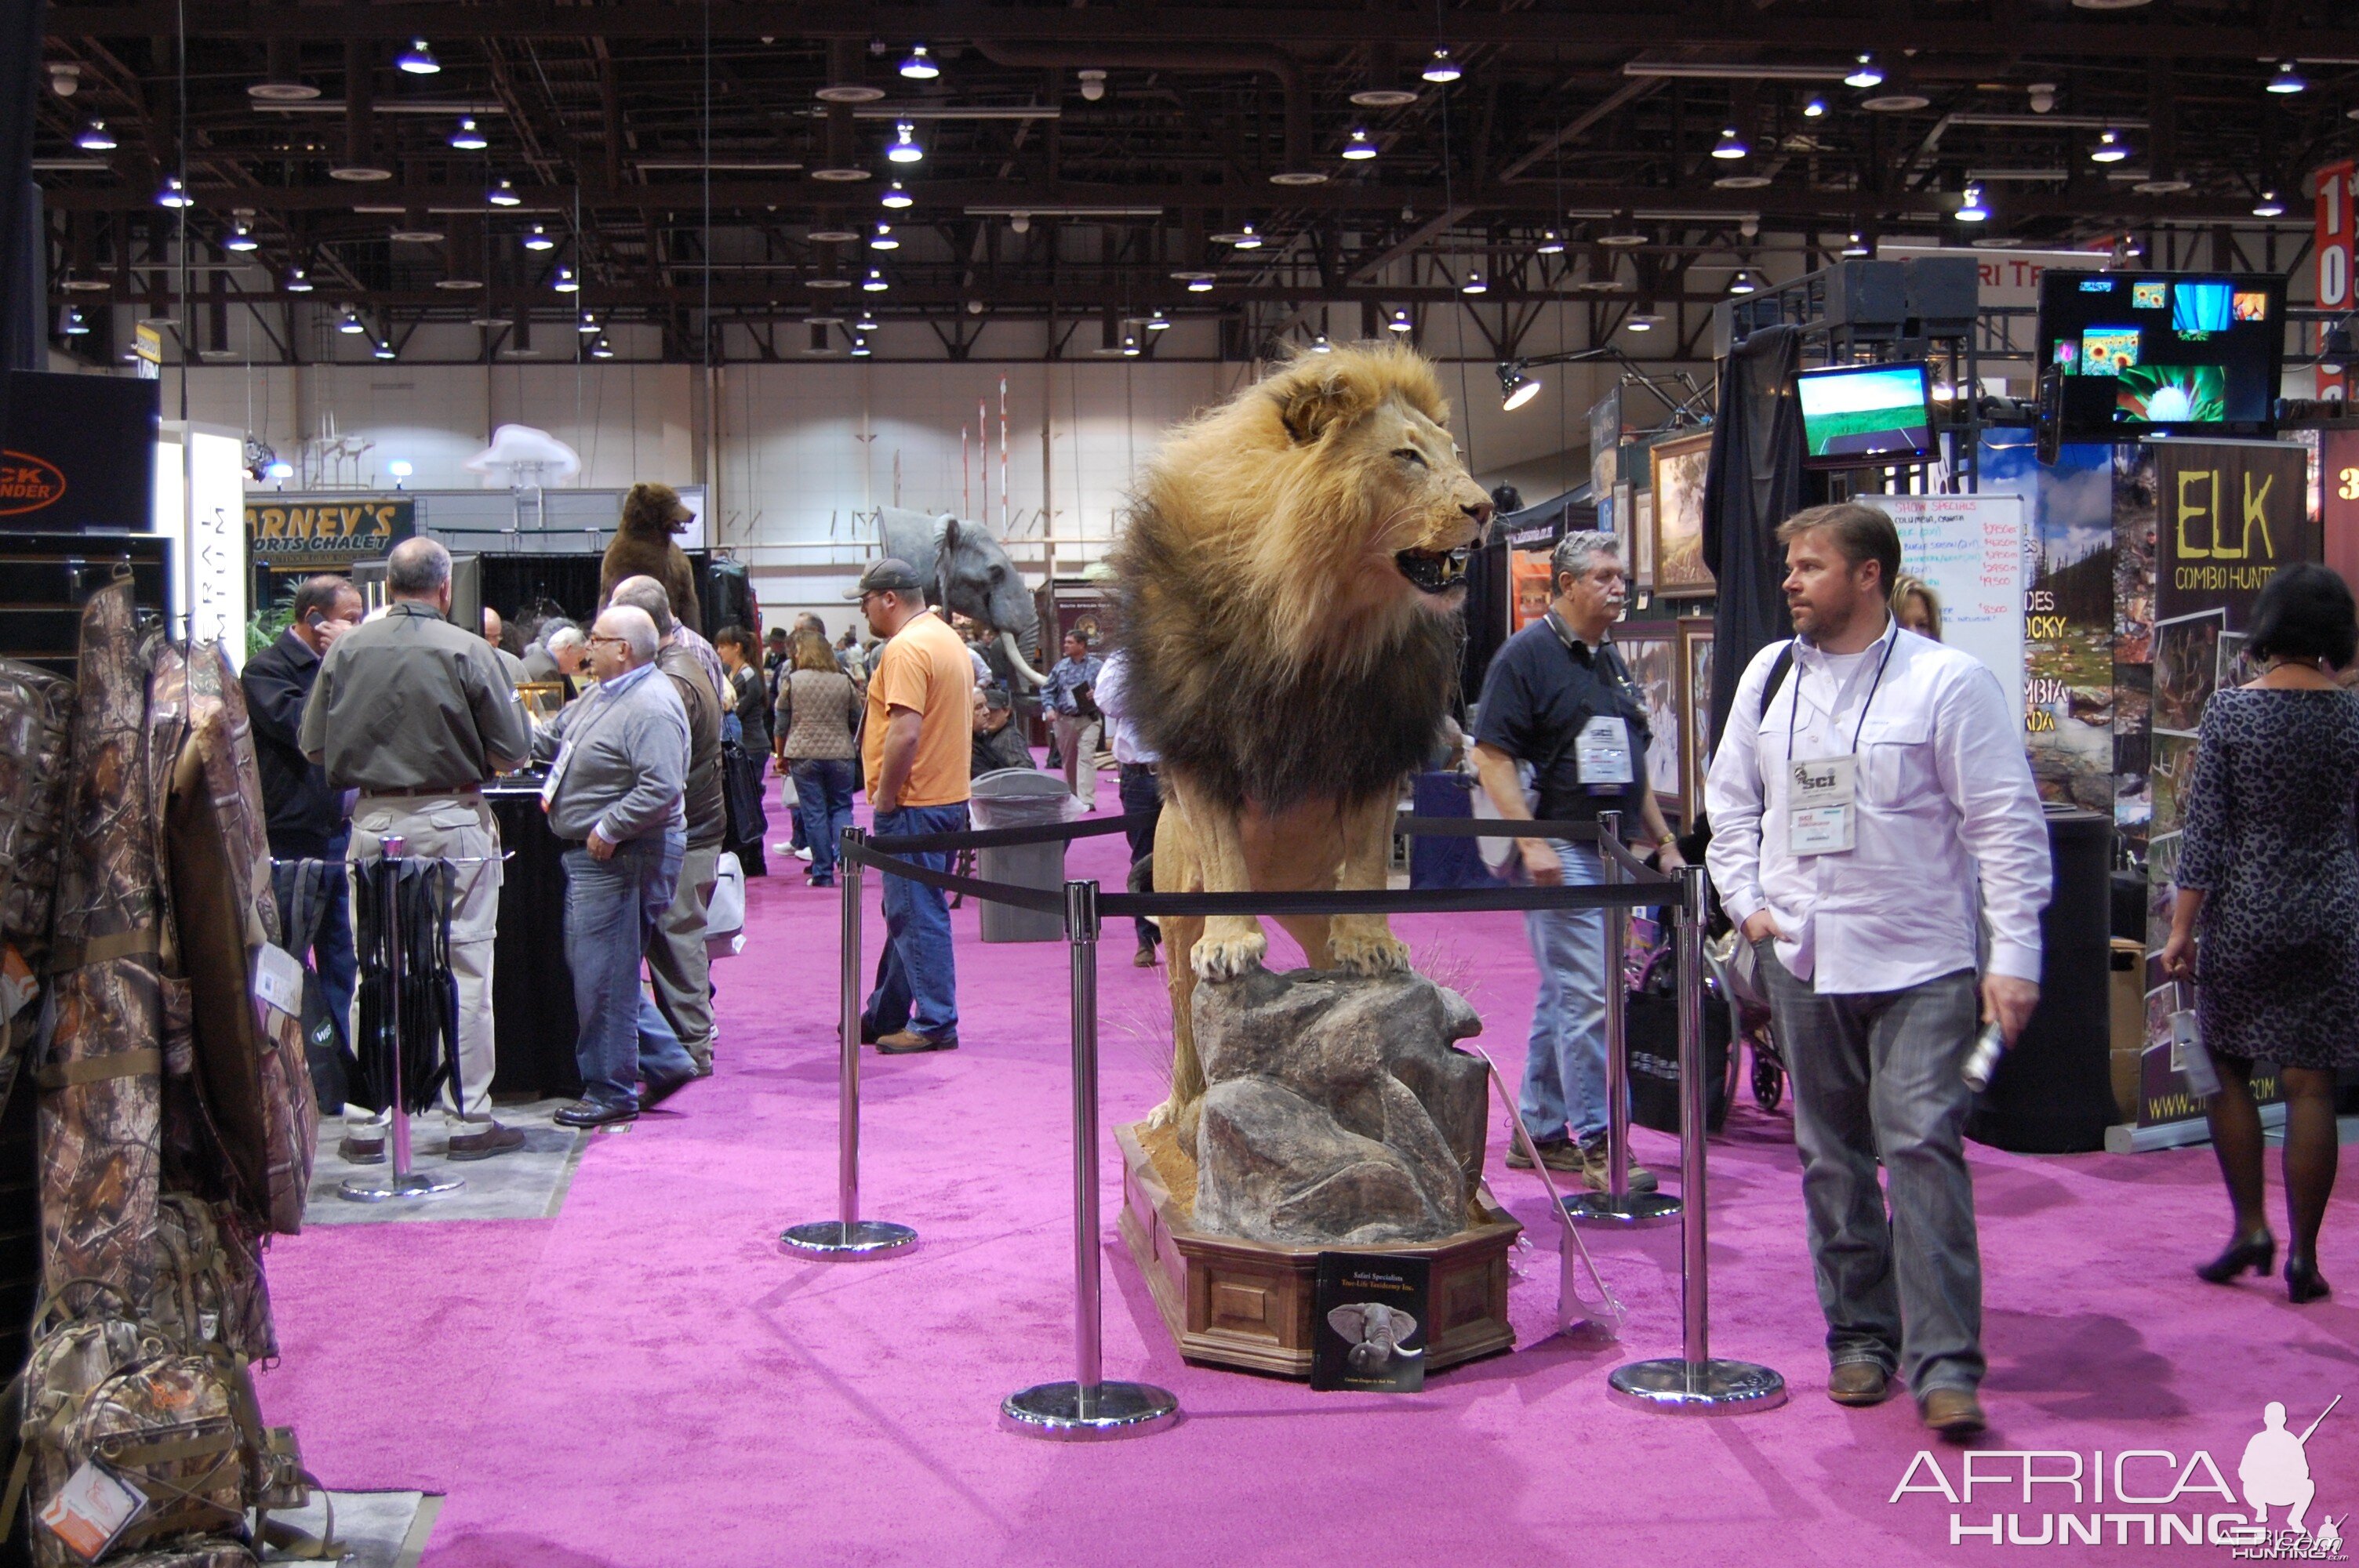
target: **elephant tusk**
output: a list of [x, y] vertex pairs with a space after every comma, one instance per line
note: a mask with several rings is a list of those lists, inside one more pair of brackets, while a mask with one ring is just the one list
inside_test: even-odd
[[1011, 632], [1002, 630], [998, 634], [999, 644], [1016, 674], [1035, 688], [1045, 686], [1046, 678], [1035, 670], [1024, 658]]

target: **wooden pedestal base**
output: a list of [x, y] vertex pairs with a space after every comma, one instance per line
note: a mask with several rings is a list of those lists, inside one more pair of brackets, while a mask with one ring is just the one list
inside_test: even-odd
[[[1193, 1227], [1193, 1163], [1166, 1133], [1132, 1124], [1114, 1130], [1125, 1162], [1124, 1201], [1119, 1227], [1184, 1358], [1304, 1379], [1310, 1376], [1318, 1248], [1270, 1244], [1201, 1233]], [[1507, 1321], [1507, 1253], [1521, 1227], [1478, 1185], [1473, 1201], [1483, 1218], [1444, 1242], [1371, 1245], [1349, 1249], [1430, 1259], [1432, 1321], [1428, 1326], [1427, 1367], [1437, 1369], [1511, 1347], [1515, 1340]]]

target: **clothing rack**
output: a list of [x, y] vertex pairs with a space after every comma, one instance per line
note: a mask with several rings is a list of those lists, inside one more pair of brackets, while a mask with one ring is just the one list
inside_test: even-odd
[[[398, 937], [397, 895], [406, 842], [401, 835], [386, 835], [380, 838], [380, 860], [389, 873], [379, 877], [380, 930], [391, 935], [383, 945], [390, 964], [384, 989], [386, 1025], [395, 1054], [387, 1110], [386, 1168], [382, 1180], [366, 1174], [349, 1177], [340, 1184], [339, 1195], [346, 1201], [372, 1203], [425, 1198], [462, 1188], [464, 1180], [444, 1170], [419, 1171], [412, 1164], [408, 1106], [404, 1103], [401, 1051], [401, 999], [407, 968], [405, 946]], [[446, 862], [453, 865], [473, 863], [501, 857], [477, 857]]]

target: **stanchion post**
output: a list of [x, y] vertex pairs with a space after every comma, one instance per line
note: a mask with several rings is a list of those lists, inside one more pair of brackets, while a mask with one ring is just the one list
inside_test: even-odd
[[1702, 946], [1707, 886], [1703, 867], [1684, 867], [1676, 927], [1681, 1115], [1683, 1324], [1681, 1357], [1626, 1364], [1609, 1376], [1613, 1395], [1633, 1405], [1677, 1413], [1719, 1414], [1771, 1409], [1784, 1402], [1788, 1394], [1781, 1376], [1764, 1365], [1711, 1357], [1709, 1339], [1708, 1206], [1706, 1186], [1708, 1092], [1703, 1059], [1704, 1007]]
[[1166, 1390], [1142, 1383], [1103, 1381], [1102, 1374], [1097, 1052], [1097, 942], [1100, 925], [1095, 881], [1065, 882], [1065, 921], [1071, 964], [1072, 1106], [1074, 1136], [1076, 1380], [1031, 1386], [1002, 1402], [1002, 1423], [1024, 1434], [1061, 1440], [1085, 1440], [1134, 1434], [1167, 1425], [1177, 1416], [1177, 1399]]
[[781, 1233], [782, 1247], [799, 1255], [833, 1260], [858, 1260], [902, 1250], [915, 1243], [918, 1234], [908, 1226], [860, 1218], [859, 1170], [859, 1080], [861, 1037], [863, 909], [861, 863], [853, 852], [865, 843], [865, 833], [848, 826], [842, 834], [838, 874], [841, 901], [840, 936], [839, 1219], [799, 1223]]
[[379, 839], [378, 913], [380, 939], [387, 968], [385, 990], [386, 1027], [391, 1040], [392, 1073], [386, 1142], [388, 1165], [384, 1181], [355, 1175], [340, 1184], [339, 1195], [349, 1202], [377, 1202], [429, 1196], [461, 1188], [464, 1180], [443, 1173], [428, 1173], [413, 1171], [408, 1110], [404, 1101], [400, 998], [406, 983], [406, 957], [398, 918], [397, 881], [407, 840], [400, 835], [386, 835]]
[[[1626, 998], [1627, 906], [1617, 903], [1603, 910], [1605, 930], [1603, 952], [1605, 1085], [1608, 1106], [1607, 1142], [1608, 1184], [1606, 1192], [1576, 1195], [1565, 1200], [1566, 1212], [1577, 1223], [1632, 1227], [1659, 1224], [1680, 1214], [1680, 1200], [1659, 1193], [1634, 1194], [1629, 1191], [1629, 1104], [1626, 1044]], [[1608, 811], [1599, 813], [1597, 851], [1604, 883], [1611, 888], [1624, 882], [1625, 873], [1614, 849], [1620, 842], [1621, 813]]]

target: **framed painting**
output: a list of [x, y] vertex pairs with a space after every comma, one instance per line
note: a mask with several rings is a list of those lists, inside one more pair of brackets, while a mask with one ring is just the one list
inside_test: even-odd
[[1692, 824], [1702, 810], [1703, 787], [1708, 771], [1714, 633], [1712, 622], [1697, 617], [1678, 622], [1681, 776], [1680, 798], [1682, 825]]
[[1619, 652], [1631, 675], [1646, 716], [1651, 737], [1647, 754], [1647, 773], [1659, 806], [1669, 814], [1679, 810], [1682, 786], [1681, 764], [1683, 734], [1680, 719], [1679, 672], [1681, 654], [1675, 624], [1669, 621], [1626, 622], [1614, 628], [1612, 645]]
[[1654, 498], [1652, 492], [1644, 491], [1634, 493], [1631, 509], [1632, 524], [1629, 536], [1632, 552], [1631, 568], [1633, 587], [1651, 589], [1654, 579], [1655, 547], [1654, 534]]
[[1649, 450], [1653, 514], [1652, 588], [1658, 598], [1705, 597], [1716, 591], [1716, 583], [1703, 558], [1703, 502], [1712, 441], [1711, 431], [1701, 431], [1656, 443]]

